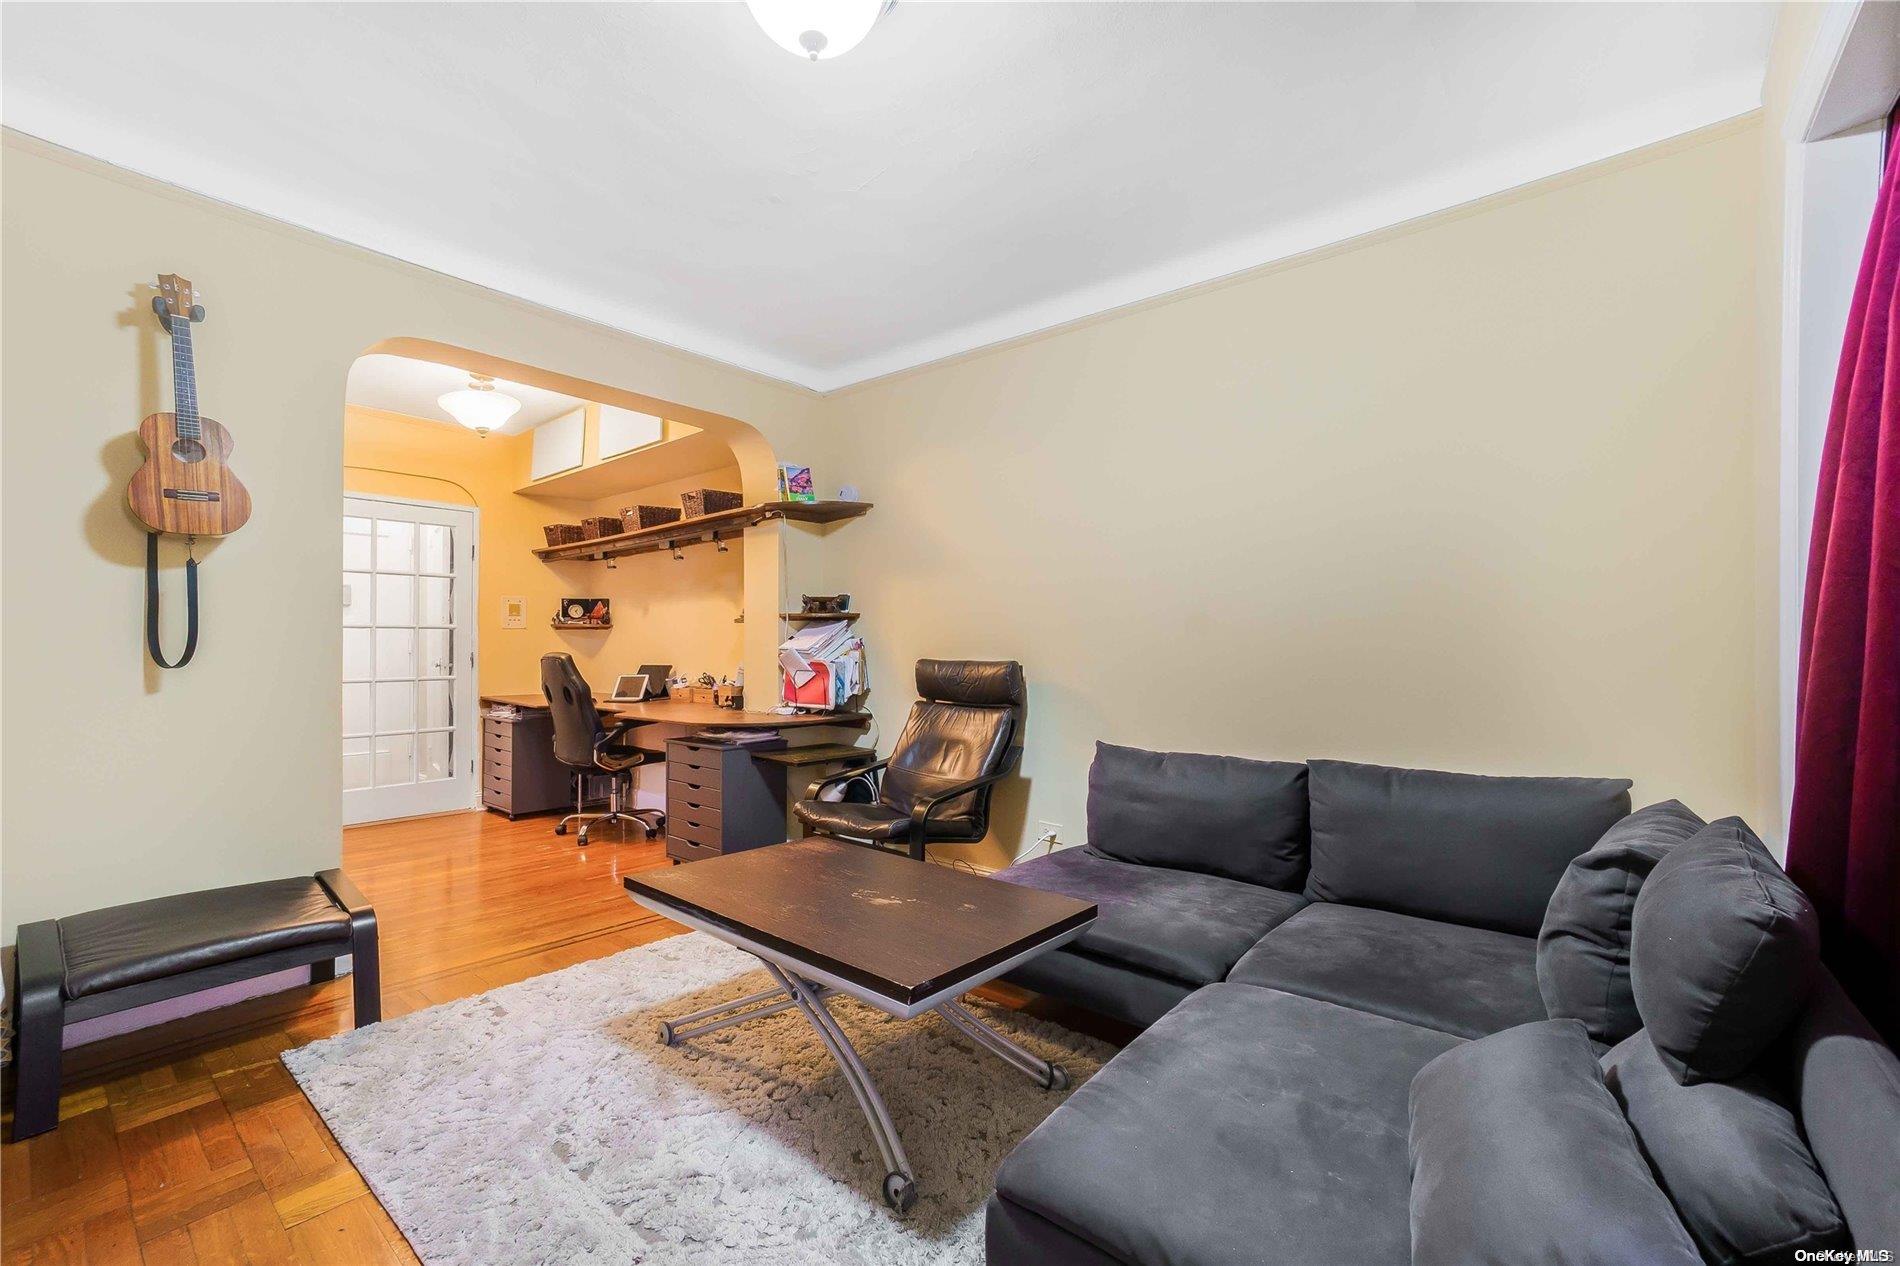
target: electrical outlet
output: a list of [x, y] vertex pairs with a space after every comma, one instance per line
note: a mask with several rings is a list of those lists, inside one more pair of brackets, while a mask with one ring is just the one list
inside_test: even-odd
[[1038, 821], [1039, 832], [1037, 838], [1037, 842], [1047, 844], [1051, 849], [1059, 843], [1059, 839], [1062, 828], [1060, 824], [1049, 821]]

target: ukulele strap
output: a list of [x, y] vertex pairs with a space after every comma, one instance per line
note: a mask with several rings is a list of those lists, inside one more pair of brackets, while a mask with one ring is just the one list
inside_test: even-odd
[[186, 565], [187, 639], [182, 653], [175, 662], [168, 662], [163, 653], [160, 636], [160, 605], [158, 545], [160, 533], [148, 532], [146, 559], [146, 642], [151, 658], [162, 669], [181, 668], [190, 662], [197, 648], [199, 619], [198, 564], [192, 548], [196, 538], [187, 537], [188, 558]]

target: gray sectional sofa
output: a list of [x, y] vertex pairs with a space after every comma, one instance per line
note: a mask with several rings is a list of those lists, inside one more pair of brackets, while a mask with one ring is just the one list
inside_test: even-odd
[[1791, 1261], [1795, 1249], [1900, 1248], [1900, 1067], [1817, 960], [1812, 908], [1738, 819], [1708, 824], [1674, 801], [1632, 814], [1626, 780], [1495, 778], [1324, 761], [1289, 763], [1147, 752], [1101, 744], [1089, 774], [1089, 844], [1014, 865], [998, 877], [1095, 901], [1101, 916], [1083, 938], [1014, 972], [1013, 981], [1145, 1028], [1018, 1147], [1000, 1168], [987, 1217], [991, 1266], [1286, 1263]]

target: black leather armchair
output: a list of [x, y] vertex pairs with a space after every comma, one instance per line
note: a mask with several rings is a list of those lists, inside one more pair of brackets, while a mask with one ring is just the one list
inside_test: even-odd
[[[793, 809], [808, 834], [826, 835], [886, 849], [905, 848], [912, 858], [922, 860], [929, 842], [975, 842], [987, 835], [992, 787], [1015, 771], [1020, 761], [1027, 699], [1023, 669], [1018, 662], [919, 660], [915, 671], [919, 697], [888, 758], [814, 782]], [[824, 788], [868, 776], [877, 790], [869, 802], [820, 800]]]
[[[567, 653], [549, 653], [541, 659], [542, 688], [552, 715], [555, 759], [573, 772], [576, 783], [576, 812], [560, 819], [554, 833], [564, 836], [570, 823], [579, 821], [578, 844], [586, 846], [590, 828], [597, 823], [617, 825], [630, 821], [642, 827], [648, 838], [656, 837], [665, 827], [665, 814], [657, 810], [623, 808], [623, 785], [630, 796], [633, 771], [639, 766], [664, 760], [663, 755], [626, 744], [623, 739], [639, 722], [619, 725], [610, 731], [603, 725], [590, 688]], [[587, 777], [609, 777], [608, 807], [605, 813], [583, 813]]]

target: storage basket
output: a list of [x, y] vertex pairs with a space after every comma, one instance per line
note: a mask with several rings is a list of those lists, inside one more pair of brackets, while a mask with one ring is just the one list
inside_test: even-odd
[[576, 543], [584, 539], [582, 526], [578, 524], [558, 523], [544, 525], [544, 532], [549, 547]]
[[591, 516], [583, 519], [581, 524], [582, 538], [588, 540], [596, 539], [600, 537], [619, 534], [622, 530], [622, 519], [614, 516]]
[[743, 506], [743, 497], [740, 493], [713, 489], [696, 489], [681, 493], [681, 500], [685, 516], [691, 519], [718, 512], [738, 509]]
[[621, 510], [622, 530], [632, 531], [677, 521], [682, 518], [682, 509], [673, 507], [646, 505], [634, 505]]

